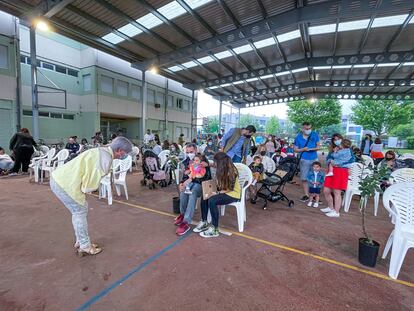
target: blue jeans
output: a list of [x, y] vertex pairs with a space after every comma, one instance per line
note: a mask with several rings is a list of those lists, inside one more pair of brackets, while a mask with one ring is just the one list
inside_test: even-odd
[[208, 211], [210, 210], [211, 217], [212, 219], [212, 223], [215, 228], [218, 228], [219, 216], [219, 211], [218, 206], [221, 205], [225, 205], [239, 201], [239, 200], [232, 197], [224, 193], [220, 193], [222, 194], [218, 194], [211, 197], [207, 200], [202, 200], [201, 204], [202, 220], [202, 221], [206, 222], [207, 221]]
[[12, 161], [4, 160], [0, 160], [0, 169], [3, 170], [9, 171], [10, 170], [14, 167], [14, 162]]
[[185, 194], [184, 190], [180, 194], [180, 214], [184, 216], [184, 220], [187, 224], [191, 224], [195, 209], [198, 197], [201, 197], [202, 193], [202, 188], [201, 184], [197, 183], [191, 183], [192, 187], [191, 188], [192, 194]]
[[234, 155], [232, 159], [232, 162], [235, 163], [241, 163], [242, 159], [242, 158], [236, 155]]
[[84, 206], [74, 201], [51, 177], [50, 182], [51, 190], [56, 196], [65, 206], [72, 214], [72, 223], [74, 230], [77, 244], [78, 242], [81, 249], [87, 249], [91, 246], [90, 239], [88, 234], [87, 215], [88, 210], [87, 203]]

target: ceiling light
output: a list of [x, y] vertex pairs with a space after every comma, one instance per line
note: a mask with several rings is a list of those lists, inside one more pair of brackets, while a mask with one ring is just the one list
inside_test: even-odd
[[295, 69], [290, 72], [295, 73], [306, 71], [309, 69], [306, 67], [302, 67], [304, 68]]
[[313, 69], [316, 70], [324, 70], [331, 69], [331, 66], [314, 66]]
[[43, 31], [49, 31], [49, 25], [43, 20], [37, 20], [35, 23], [36, 29]]
[[300, 32], [299, 30], [293, 30], [295, 31], [288, 32], [283, 34], [277, 35], [277, 39], [279, 42], [280, 43], [295, 39], [301, 37]]
[[201, 64], [205, 64], [211, 62], [215, 61], [214, 60], [211, 56], [207, 56], [202, 58], [197, 59]]
[[375, 64], [357, 64], [359, 65], [355, 65], [352, 67], [357, 68], [370, 68], [375, 66]]
[[233, 51], [237, 54], [242, 54], [248, 52], [253, 51], [253, 48], [249, 45], [244, 45], [233, 49]]
[[226, 58], [232, 56], [232, 54], [228, 51], [225, 51], [221, 52], [214, 54], [215, 57], [219, 59], [220, 59]]
[[377, 67], [392, 67], [397, 66], [400, 64], [398, 63], [381, 63], [383, 64], [378, 64]]
[[327, 25], [315, 26], [309, 27], [309, 33], [310, 35], [314, 35], [323, 34], [332, 33], [336, 31], [336, 24], [325, 24]]
[[273, 37], [271, 37], [266, 39], [254, 42], [254, 46], [258, 49], [259, 49], [273, 45], [277, 44], [276, 43]]

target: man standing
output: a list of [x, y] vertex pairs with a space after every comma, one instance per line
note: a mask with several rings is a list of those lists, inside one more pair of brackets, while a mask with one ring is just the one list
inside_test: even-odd
[[307, 180], [307, 176], [312, 166], [313, 162], [318, 160], [317, 150], [321, 149], [320, 148], [320, 141], [319, 137], [317, 133], [312, 131], [311, 123], [305, 121], [302, 125], [302, 132], [297, 135], [294, 142], [294, 151], [299, 154], [300, 179], [301, 179], [304, 192], [305, 195], [299, 201], [305, 202], [309, 200], [309, 192]]
[[91, 243], [88, 233], [87, 218], [88, 207], [85, 194], [93, 191], [99, 188], [101, 178], [109, 173], [111, 168], [113, 159], [124, 159], [132, 150], [132, 143], [124, 137], [117, 137], [106, 147], [93, 148], [82, 153], [73, 160], [65, 164], [52, 172], [50, 180], [51, 190], [72, 214], [72, 223], [74, 228], [76, 240], [75, 247], [80, 254], [96, 255], [103, 250], [95, 244]]
[[152, 135], [150, 129], [147, 129], [147, 133], [144, 136], [144, 144], [148, 144], [152, 141], [154, 141], [155, 137], [153, 134]]
[[370, 148], [373, 143], [372, 139], [372, 135], [368, 133], [365, 135], [365, 139], [362, 141], [360, 150], [361, 150], [363, 155], [368, 155], [369, 157], [371, 152]]
[[245, 163], [251, 144], [251, 138], [254, 133], [256, 133], [256, 129], [253, 125], [249, 125], [244, 128], [234, 128], [229, 130], [223, 137], [220, 143], [223, 152], [224, 152], [232, 159], [233, 163]]

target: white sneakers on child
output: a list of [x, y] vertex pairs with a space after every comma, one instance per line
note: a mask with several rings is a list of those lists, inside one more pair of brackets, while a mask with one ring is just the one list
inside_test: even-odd
[[332, 210], [332, 211], [325, 214], [327, 217], [340, 217], [340, 216], [339, 212], [337, 212], [334, 210]]
[[307, 205], [308, 207], [312, 207], [313, 202], [314, 201], [310, 200]]
[[318, 202], [314, 202], [313, 207], [314, 208], [318, 208], [319, 207], [319, 203]]
[[317, 208], [319, 207], [319, 203], [317, 202], [313, 202], [315, 201], [310, 200], [307, 205], [309, 207]]

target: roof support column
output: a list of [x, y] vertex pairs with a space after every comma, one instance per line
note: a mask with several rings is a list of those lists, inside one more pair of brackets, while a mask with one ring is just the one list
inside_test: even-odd
[[223, 104], [221, 99], [220, 97], [219, 106], [219, 118], [218, 123], [219, 123], [218, 130], [220, 133], [220, 131], [222, 127], [222, 106]]
[[169, 79], [167, 78], [165, 78], [165, 97], [164, 101], [165, 115], [164, 134], [164, 139], [165, 139], [169, 140], [168, 125], [168, 105], [169, 87]]
[[146, 75], [146, 71], [142, 71], [142, 82], [141, 101], [142, 105], [141, 116], [141, 132], [140, 139], [143, 141], [145, 133], [146, 133], [146, 129], [147, 109], [147, 88]]
[[38, 102], [37, 79], [37, 68], [36, 45], [36, 26], [31, 24], [30, 29], [30, 49], [31, 71], [31, 87], [32, 109], [32, 134], [35, 141], [39, 140], [39, 106]]
[[190, 136], [191, 140], [197, 136], [196, 127], [197, 129], [197, 104], [195, 98], [195, 92], [196, 91], [192, 90], [191, 109], [191, 131]]

